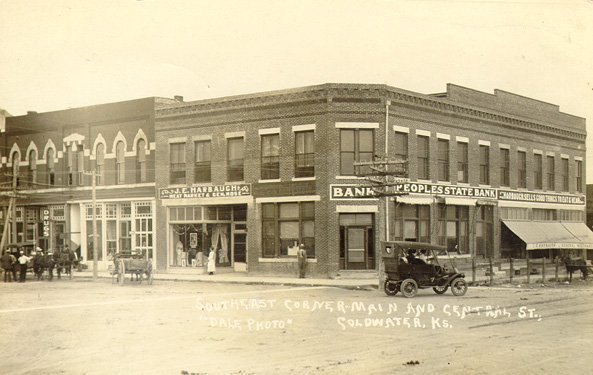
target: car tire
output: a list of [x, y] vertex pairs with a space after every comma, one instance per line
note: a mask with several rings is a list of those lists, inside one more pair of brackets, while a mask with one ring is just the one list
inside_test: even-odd
[[389, 280], [385, 280], [384, 285], [384, 290], [385, 294], [389, 296], [393, 296], [397, 294], [399, 290], [399, 284], [395, 282]]
[[454, 296], [462, 296], [466, 294], [468, 287], [467, 289], [467, 284], [463, 278], [456, 278], [451, 284], [451, 290]]
[[409, 278], [402, 281], [400, 288], [401, 293], [407, 298], [411, 298], [417, 295], [418, 287], [417, 282], [413, 279]]
[[433, 287], [434, 292], [437, 294], [441, 295], [445, 293], [448, 289], [448, 285], [444, 285], [446, 286], [439, 286]]

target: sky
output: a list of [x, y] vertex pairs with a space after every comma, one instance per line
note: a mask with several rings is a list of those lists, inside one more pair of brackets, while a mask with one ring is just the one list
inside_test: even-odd
[[[23, 115], [29, 110], [41, 112], [154, 96], [169, 97], [180, 94], [187, 101], [328, 83], [377, 83], [426, 94], [446, 91], [447, 82], [490, 93], [499, 89], [559, 105], [562, 112], [586, 118], [588, 131], [587, 149], [593, 150], [593, 1], [579, 0], [446, 0], [300, 0], [296, 1], [246, 0], [116, 0], [0, 0], [0, 107], [13, 115]], [[593, 183], [593, 151], [587, 157], [587, 183]]]

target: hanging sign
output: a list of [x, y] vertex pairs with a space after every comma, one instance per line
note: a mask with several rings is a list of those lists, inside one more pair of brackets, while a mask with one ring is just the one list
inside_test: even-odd
[[251, 195], [251, 184], [230, 184], [228, 185], [219, 185], [197, 186], [188, 187], [164, 188], [159, 189], [159, 199], [179, 199], [202, 198], [223, 198], [230, 197], [247, 196]]

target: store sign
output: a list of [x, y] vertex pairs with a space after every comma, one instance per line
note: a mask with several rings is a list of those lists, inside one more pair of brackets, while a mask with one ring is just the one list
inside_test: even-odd
[[377, 199], [372, 188], [368, 186], [352, 185], [330, 185], [330, 200], [353, 199]]
[[43, 209], [42, 213], [43, 233], [43, 237], [49, 237], [50, 233], [50, 210], [48, 209]]
[[503, 200], [544, 203], [552, 203], [576, 205], [585, 205], [585, 196], [564, 195], [548, 194], [542, 193], [522, 192], [502, 190], [499, 190], [498, 195], [498, 199]]
[[578, 243], [530, 243], [526, 245], [526, 250], [550, 249], [581, 249], [585, 248], [589, 249], [593, 248], [593, 244], [584, 242], [580, 242]]
[[230, 184], [228, 185], [194, 186], [190, 187], [166, 188], [159, 189], [159, 199], [180, 199], [203, 198], [221, 198], [232, 197], [247, 196], [251, 195], [251, 184]]
[[[481, 199], [512, 201], [530, 202], [535, 203], [552, 203], [574, 205], [585, 205], [585, 197], [583, 196], [526, 192], [477, 187], [446, 185], [441, 185], [426, 183], [405, 182], [403, 183], [392, 185], [390, 191], [395, 195], [418, 194], [427, 194], [445, 197], [459, 197]], [[374, 193], [373, 188], [369, 185], [330, 185], [330, 200], [351, 199], [370, 199], [377, 198]]]

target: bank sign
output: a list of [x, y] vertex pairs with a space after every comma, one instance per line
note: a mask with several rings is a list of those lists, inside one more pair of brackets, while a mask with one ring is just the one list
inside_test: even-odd
[[220, 185], [198, 186], [187, 187], [167, 188], [163, 188], [159, 189], [159, 199], [180, 199], [203, 198], [221, 198], [232, 197], [247, 196], [251, 195], [251, 184], [231, 184], [227, 185]]
[[[391, 187], [391, 192], [396, 195], [417, 194], [427, 194], [444, 197], [459, 197], [481, 199], [485, 199], [539, 203], [551, 203], [575, 205], [585, 205], [585, 200], [584, 196], [523, 192], [490, 188], [473, 187], [465, 186], [442, 185], [423, 183], [404, 182], [406, 183], [396, 184]], [[377, 199], [372, 187], [367, 185], [330, 185], [330, 200], [337, 200], [368, 199]]]

